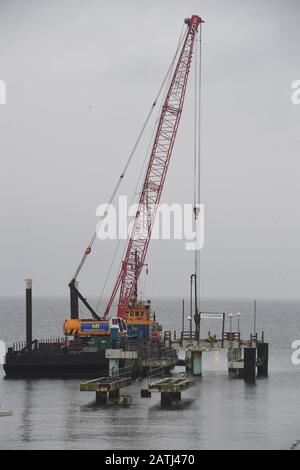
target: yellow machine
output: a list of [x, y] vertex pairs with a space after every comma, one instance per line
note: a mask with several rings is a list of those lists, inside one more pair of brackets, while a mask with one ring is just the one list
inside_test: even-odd
[[110, 337], [111, 339], [126, 336], [133, 339], [159, 341], [161, 329], [155, 320], [155, 313], [152, 318], [150, 306], [150, 301], [141, 301], [130, 302], [125, 319], [118, 317], [113, 317], [109, 319], [103, 320], [66, 319], [64, 323], [64, 336], [83, 337], [99, 336], [106, 337]]
[[65, 336], [110, 336], [108, 335], [117, 336], [125, 336], [127, 332], [126, 322], [122, 318], [113, 317], [113, 318], [105, 320], [96, 321], [92, 320], [70, 319], [65, 320], [64, 325], [64, 332]]

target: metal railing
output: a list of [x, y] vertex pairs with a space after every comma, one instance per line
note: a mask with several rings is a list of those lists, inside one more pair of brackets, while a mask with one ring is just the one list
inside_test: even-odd
[[[32, 350], [36, 350], [39, 349], [40, 345], [45, 346], [45, 345], [49, 345], [50, 347], [54, 345], [59, 345], [59, 346], [64, 344], [65, 340], [64, 338], [51, 338], [53, 339], [33, 340], [31, 344], [32, 348]], [[28, 350], [28, 347], [26, 342], [14, 342], [12, 345], [12, 350], [15, 352], [22, 352]]]
[[182, 331], [181, 334], [181, 342], [184, 341], [197, 341], [198, 338], [196, 332], [186, 331]]
[[65, 338], [53, 338], [51, 339], [44, 339], [39, 341], [40, 344], [64, 344], [65, 340]]
[[172, 340], [171, 339], [171, 331], [165, 331], [164, 334], [164, 342]]
[[250, 341], [253, 342], [257, 342], [258, 340], [258, 335], [257, 333], [255, 334], [251, 334], [250, 337]]
[[223, 335], [223, 341], [227, 341], [232, 342], [236, 341], [240, 342], [240, 333], [238, 332], [224, 332]]

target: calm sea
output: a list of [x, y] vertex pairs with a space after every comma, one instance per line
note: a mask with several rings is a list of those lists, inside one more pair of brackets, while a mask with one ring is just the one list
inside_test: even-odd
[[[272, 301], [258, 301], [257, 327], [259, 331], [265, 330], [265, 338], [270, 342], [270, 378], [257, 381], [256, 385], [247, 385], [241, 380], [230, 380], [227, 375], [226, 364], [226, 352], [205, 353], [203, 359], [203, 377], [198, 379], [194, 387], [183, 393], [183, 399], [176, 409], [169, 410], [161, 409], [158, 396], [154, 394], [151, 399], [140, 399], [140, 390], [144, 383], [138, 381], [127, 390], [126, 394], [131, 395], [132, 405], [125, 409], [113, 405], [103, 408], [96, 407], [94, 394], [83, 393], [79, 391], [80, 380], [4, 380], [4, 372], [0, 371], [0, 400], [2, 408], [13, 410], [13, 416], [0, 418], [0, 449], [203, 449], [300, 449], [300, 366], [293, 365], [291, 359], [292, 352], [291, 345], [293, 341], [300, 338], [300, 302]], [[63, 320], [68, 317], [68, 299], [34, 298], [34, 338], [62, 337]], [[0, 339], [8, 344], [25, 339], [24, 299], [9, 298], [0, 300]], [[241, 326], [242, 336], [248, 338], [253, 328], [253, 303], [246, 300], [204, 300], [201, 305], [202, 310], [232, 312], [241, 312]], [[167, 329], [180, 331], [181, 327], [181, 300], [159, 299], [155, 305], [160, 321]], [[220, 335], [222, 325], [217, 321], [210, 323], [202, 321], [202, 336], [209, 332]]]

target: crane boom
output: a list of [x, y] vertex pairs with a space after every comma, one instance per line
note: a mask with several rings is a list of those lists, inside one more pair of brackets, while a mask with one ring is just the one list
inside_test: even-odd
[[129, 302], [136, 290], [136, 285], [145, 262], [145, 259], [158, 206], [161, 196], [179, 124], [182, 112], [188, 78], [196, 36], [199, 26], [204, 21], [198, 16], [194, 15], [186, 20], [187, 31], [179, 57], [162, 109], [147, 169], [131, 234], [124, 259], [116, 282], [103, 317], [107, 318], [117, 293], [120, 288], [120, 294], [118, 308], [118, 317], [125, 317]]

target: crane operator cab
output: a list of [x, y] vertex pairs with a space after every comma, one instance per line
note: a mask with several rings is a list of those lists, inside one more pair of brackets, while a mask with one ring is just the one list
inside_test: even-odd
[[109, 326], [111, 339], [114, 339], [126, 336], [127, 334], [127, 327], [126, 323], [123, 318], [117, 317], [111, 317], [109, 321]]
[[152, 315], [151, 310], [151, 301], [137, 300], [134, 298], [132, 298], [129, 303], [127, 312], [126, 316], [127, 330], [128, 338], [145, 341], [147, 340], [156, 341], [160, 341], [160, 334], [159, 330], [158, 325], [155, 320], [155, 315], [156, 314]]

